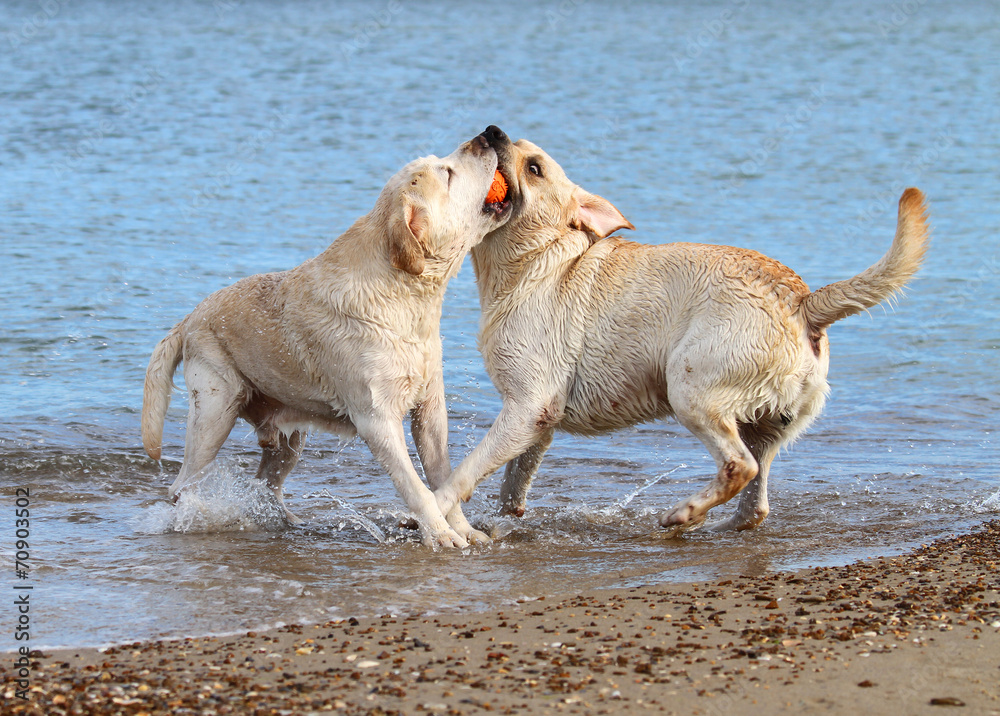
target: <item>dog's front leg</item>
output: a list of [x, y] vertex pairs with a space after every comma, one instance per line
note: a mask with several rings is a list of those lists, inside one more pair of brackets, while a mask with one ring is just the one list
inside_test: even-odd
[[467, 501], [478, 484], [504, 464], [519, 456], [539, 441], [540, 434], [554, 428], [562, 416], [562, 410], [552, 405], [522, 405], [505, 403], [499, 415], [485, 437], [454, 471], [445, 485], [434, 491], [441, 511], [447, 513], [461, 501]]
[[[448, 453], [448, 435], [447, 412], [444, 394], [443, 377], [439, 374], [431, 382], [428, 392], [428, 398], [411, 411], [411, 430], [418, 454], [430, 487], [433, 491], [445, 484], [451, 473], [451, 465]], [[471, 543], [487, 543], [491, 541], [488, 535], [472, 527], [465, 517], [460, 504], [456, 504], [446, 515], [446, 520], [452, 529]]]
[[376, 459], [390, 475], [398, 492], [408, 507], [414, 514], [420, 527], [424, 544], [429, 546], [466, 547], [469, 542], [449, 526], [438, 506], [434, 495], [421, 480], [409, 458], [401, 420], [375, 413], [354, 421], [359, 434], [369, 447]]
[[553, 439], [554, 433], [554, 427], [545, 431], [540, 435], [539, 440], [526, 451], [516, 458], [507, 463], [505, 473], [500, 492], [500, 513], [520, 517], [524, 514], [526, 503], [526, 495], [538, 467]]

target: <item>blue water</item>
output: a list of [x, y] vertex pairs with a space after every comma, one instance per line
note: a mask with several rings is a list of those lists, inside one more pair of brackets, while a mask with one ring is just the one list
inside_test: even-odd
[[[14, 556], [14, 486], [30, 487], [33, 645], [70, 645], [228, 631], [347, 615], [491, 608], [518, 597], [834, 563], [894, 552], [969, 527], [1000, 512], [997, 465], [1000, 154], [1000, 4], [819, 2], [508, 2], [491, 10], [472, 2], [133, 2], [0, 2], [0, 500], [0, 546]], [[886, 250], [895, 228], [895, 203], [904, 186], [922, 187], [931, 202], [933, 242], [925, 267], [894, 309], [878, 308], [832, 327], [831, 397], [822, 419], [772, 467], [772, 515], [756, 533], [661, 539], [655, 513], [696, 490], [714, 469], [702, 445], [674, 423], [651, 424], [593, 440], [559, 435], [532, 489], [525, 519], [494, 516], [498, 478], [486, 481], [469, 507], [472, 520], [498, 535], [494, 545], [465, 554], [431, 553], [398, 525], [406, 510], [364, 446], [316, 434], [286, 486], [287, 503], [307, 524], [284, 532], [255, 529], [268, 516], [251, 483], [258, 449], [248, 427], [238, 425], [204, 494], [176, 508], [164, 500], [182, 454], [185, 399], [178, 391], [168, 417], [163, 468], [144, 457], [137, 432], [143, 373], [154, 343], [205, 295], [248, 274], [288, 268], [316, 254], [370, 207], [386, 178], [415, 156], [444, 153], [494, 123], [545, 148], [581, 186], [611, 199], [638, 228], [636, 240], [724, 242], [760, 250], [794, 268], [813, 288], [863, 271]], [[469, 261], [449, 287], [442, 325], [454, 464], [481, 438], [500, 406], [475, 347], [479, 304]]]

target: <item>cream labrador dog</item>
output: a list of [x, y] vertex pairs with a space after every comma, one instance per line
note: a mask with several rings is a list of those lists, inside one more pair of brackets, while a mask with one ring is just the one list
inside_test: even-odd
[[882, 302], [904, 286], [920, 266], [928, 239], [924, 199], [919, 189], [906, 189], [900, 201], [896, 236], [886, 256], [863, 273], [812, 292], [795, 272], [757, 252], [724, 246], [679, 243], [651, 246], [606, 236], [631, 225], [611, 203], [576, 186], [547, 154], [526, 140], [510, 145], [503, 136], [486, 131], [508, 172], [508, 200], [513, 204], [511, 219], [472, 250], [482, 309], [480, 344], [486, 367], [503, 400], [501, 412], [483, 440], [435, 493], [442, 512], [468, 497], [479, 482], [507, 463], [501, 490], [501, 511], [522, 515], [529, 484], [558, 427], [574, 434], [593, 435], [672, 415], [703, 442], [715, 460], [718, 472], [704, 489], [661, 514], [659, 522], [673, 534], [700, 526], [710, 509], [742, 493], [735, 515], [719, 527], [741, 530], [758, 526], [769, 513], [766, 489], [769, 466], [781, 447], [802, 432], [821, 410], [826, 396], [829, 352], [826, 328], [836, 321]]
[[348, 437], [360, 435], [392, 480], [420, 527], [425, 544], [464, 547], [470, 539], [485, 538], [468, 524], [459, 508], [441, 514], [431, 491], [422, 482], [409, 457], [401, 420], [409, 411], [413, 438], [429, 484], [438, 487], [451, 474], [439, 323], [446, 283], [458, 270], [469, 248], [509, 218], [510, 203], [484, 204], [498, 163], [496, 152], [481, 134], [442, 159], [433, 156], [412, 161], [388, 181], [371, 212], [358, 220], [318, 256], [289, 271], [251, 276], [208, 296], [154, 348], [146, 374], [141, 424], [144, 447], [152, 459], [160, 459], [163, 424], [171, 393], [173, 374], [182, 359], [190, 403], [182, 467], [169, 492], [174, 497], [202, 477], [240, 416], [253, 425], [263, 452], [257, 475], [266, 482], [283, 508], [282, 483], [299, 459], [306, 431], [317, 428]]

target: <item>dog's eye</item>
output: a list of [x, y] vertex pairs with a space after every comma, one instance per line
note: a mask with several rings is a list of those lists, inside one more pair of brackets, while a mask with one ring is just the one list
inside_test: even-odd
[[528, 166], [528, 171], [534, 175], [540, 177], [542, 176], [542, 171], [540, 165], [536, 162], [531, 162]]
[[454, 170], [450, 167], [445, 167], [447, 174], [447, 185], [449, 189], [454, 174]]

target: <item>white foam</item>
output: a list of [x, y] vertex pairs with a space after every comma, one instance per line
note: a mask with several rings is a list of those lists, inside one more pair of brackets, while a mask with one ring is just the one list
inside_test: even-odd
[[224, 459], [216, 462], [201, 480], [183, 491], [175, 504], [158, 503], [145, 510], [132, 521], [136, 531], [145, 534], [163, 534], [172, 532], [205, 533], [278, 529], [288, 525], [284, 513], [268, 487], [254, 477], [235, 459]]

